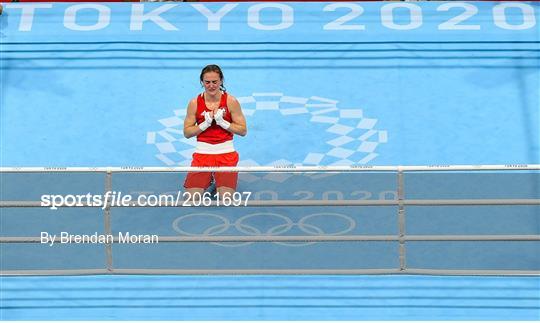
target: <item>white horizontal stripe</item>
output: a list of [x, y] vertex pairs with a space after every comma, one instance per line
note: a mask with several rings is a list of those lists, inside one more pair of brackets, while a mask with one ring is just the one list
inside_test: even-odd
[[330, 117], [317, 116], [313, 116], [310, 121], [314, 122], [325, 123], [336, 123], [340, 120], [338, 118]]
[[310, 112], [305, 108], [292, 108], [290, 109], [280, 109], [281, 114], [284, 115], [289, 115], [302, 114], [306, 114]]
[[304, 106], [308, 107], [315, 108], [334, 108], [337, 106], [334, 104], [307, 104]]
[[280, 101], [285, 103], [289, 103], [304, 104], [308, 102], [308, 98], [295, 97], [283, 96]]
[[242, 104], [243, 103], [251, 103], [255, 102], [255, 99], [252, 97], [239, 97], [238, 96], [237, 101]]
[[183, 130], [174, 128], [166, 128], [165, 131], [170, 133], [183, 134]]
[[361, 118], [363, 117], [363, 113], [362, 109], [340, 109], [340, 117], [343, 118]]
[[325, 102], [335, 104], [337, 104], [339, 101], [326, 98], [324, 98], [316, 96], [313, 96], [309, 99]]
[[540, 170], [540, 164], [509, 164], [507, 165], [429, 165], [407, 166], [375, 166], [363, 165], [341, 166], [248, 166], [226, 167], [205, 167], [201, 168], [195, 167], [173, 167], [131, 166], [109, 167], [4, 167], [0, 167], [0, 172], [9, 173], [40, 172], [44, 173], [69, 172], [174, 172], [172, 171], [183, 172], [201, 170], [213, 172], [218, 171], [259, 172], [320, 172], [335, 171], [352, 172], [375, 171], [447, 171], [486, 171], [499, 170], [508, 171], [531, 170]]
[[234, 152], [235, 151], [234, 147], [233, 142], [232, 140], [223, 143], [217, 144], [211, 144], [203, 142], [198, 141], [196, 146], [195, 153], [206, 154], [221, 154], [225, 153]]
[[256, 106], [256, 110], [278, 110], [279, 108], [279, 102], [271, 101], [259, 101], [255, 103]]
[[18, 275], [16, 276], [27, 275], [75, 275], [98, 274], [154, 274], [169, 275], [173, 274], [184, 275], [209, 275], [213, 274], [226, 275], [297, 275], [301, 274], [310, 275], [340, 275], [397, 274], [404, 275], [411, 274], [434, 275], [452, 275], [499, 276], [503, 275], [524, 276], [540, 275], [540, 271], [530, 270], [461, 270], [439, 269], [419, 269], [415, 268], [395, 269], [292, 269], [136, 269], [114, 268], [112, 269], [67, 269], [45, 270], [5, 270], [0, 272], [0, 275], [7, 276]]
[[314, 115], [323, 114], [339, 110], [337, 108], [333, 107], [334, 108], [330, 108], [322, 110], [313, 110], [310, 112]]

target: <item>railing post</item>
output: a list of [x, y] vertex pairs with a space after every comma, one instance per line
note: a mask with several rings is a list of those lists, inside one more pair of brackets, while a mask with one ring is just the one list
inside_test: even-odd
[[[111, 220], [111, 209], [112, 197], [107, 198], [103, 202], [107, 204], [104, 209], [104, 228], [106, 236], [112, 235]], [[105, 243], [106, 267], [107, 271], [111, 273], [114, 271], [113, 267], [112, 244], [111, 242]], [[105, 176], [105, 196], [109, 196], [106, 192], [112, 192], [112, 171], [107, 169]]]
[[400, 271], [402, 272], [406, 270], [406, 259], [405, 236], [405, 215], [404, 198], [405, 200], [404, 191], [404, 181], [403, 170], [401, 166], [398, 166], [397, 182], [398, 212], [398, 221], [399, 243], [399, 259]]

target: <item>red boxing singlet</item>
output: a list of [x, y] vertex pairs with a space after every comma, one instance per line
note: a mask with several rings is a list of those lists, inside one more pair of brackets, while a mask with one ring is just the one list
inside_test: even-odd
[[[217, 125], [215, 119], [211, 126], [197, 136], [197, 141], [199, 141], [211, 144], [218, 144], [223, 143], [229, 141], [233, 139], [233, 134], [230, 132]], [[203, 92], [197, 98], [197, 105], [196, 120], [197, 124], [203, 123], [205, 119], [202, 113], [206, 111], [211, 111], [206, 106]], [[225, 109], [224, 116], [224, 120], [232, 123], [232, 119], [231, 114], [227, 105], [227, 98], [228, 96], [226, 92], [223, 92], [220, 102], [219, 108]]]

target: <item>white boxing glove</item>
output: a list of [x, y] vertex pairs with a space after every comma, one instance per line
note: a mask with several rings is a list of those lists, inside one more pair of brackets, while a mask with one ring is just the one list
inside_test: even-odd
[[230, 128], [230, 122], [226, 121], [223, 117], [225, 110], [226, 109], [220, 108], [215, 112], [214, 117], [215, 119], [217, 124], [221, 127], [226, 130]]
[[211, 126], [213, 119], [210, 113], [211, 112], [206, 111], [202, 113], [203, 117], [204, 115], [205, 121], [199, 124], [198, 127], [202, 130], [200, 131], [204, 131]]

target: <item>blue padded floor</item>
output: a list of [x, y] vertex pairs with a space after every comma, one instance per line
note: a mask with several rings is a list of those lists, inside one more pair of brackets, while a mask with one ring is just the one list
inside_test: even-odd
[[63, 276], [53, 277], [1, 277], [1, 306], [0, 319], [5, 320], [136, 320], [365, 320], [540, 320], [540, 278], [536, 277], [374, 276]]

